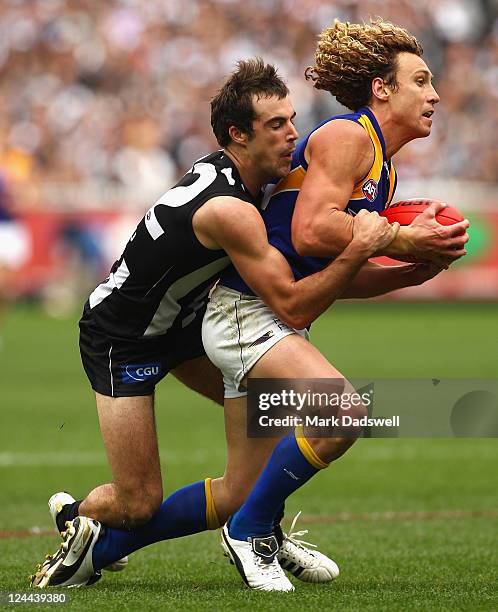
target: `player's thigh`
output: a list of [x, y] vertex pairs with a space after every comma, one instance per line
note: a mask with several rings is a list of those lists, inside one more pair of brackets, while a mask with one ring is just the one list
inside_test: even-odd
[[225, 430], [227, 445], [227, 460], [224, 478], [225, 486], [233, 491], [235, 496], [242, 496], [241, 502], [246, 497], [266, 464], [279, 438], [249, 438], [247, 431], [247, 396], [237, 398], [225, 399], [224, 413], [225, 419]]
[[143, 491], [155, 496], [162, 495], [162, 482], [154, 410], [154, 399], [153, 395], [131, 397], [110, 397], [96, 393], [97, 409], [101, 431], [111, 469], [114, 484], [122, 494], [133, 494], [139, 491]]
[[[322, 355], [320, 351], [307, 340], [298, 334], [293, 334], [283, 338], [266, 352], [256, 363], [248, 374], [248, 378], [276, 378], [295, 379], [293, 386], [297, 389], [307, 390], [311, 387], [318, 392], [324, 388], [318, 383], [310, 384], [308, 379], [326, 379], [331, 384], [326, 391], [343, 394], [350, 394], [356, 392], [350, 381]], [[339, 406], [334, 411], [334, 416], [348, 415], [359, 418], [365, 415], [363, 404], [351, 409], [346, 402], [345, 407]], [[326, 406], [322, 406], [324, 417], [331, 416], [330, 409]]]
[[[307, 340], [298, 334], [292, 334], [283, 338], [266, 352], [256, 363], [248, 374], [248, 378], [273, 378], [294, 379], [293, 386], [295, 390], [304, 392], [310, 389], [319, 392], [325, 389], [317, 382], [310, 383], [309, 379], [327, 379], [327, 391], [342, 394], [350, 394], [355, 391], [351, 383], [322, 355], [320, 351]], [[364, 416], [363, 408], [353, 409], [336, 407], [332, 410], [326, 406], [322, 406], [320, 410], [323, 417], [338, 416], [345, 414], [356, 417]]]
[[307, 340], [298, 334], [291, 334], [281, 339], [259, 358], [248, 374], [248, 378], [333, 378], [344, 379], [343, 375], [324, 357], [318, 349]]
[[219, 369], [204, 355], [184, 362], [170, 372], [180, 381], [192, 390], [197, 392], [223, 406], [223, 378]]

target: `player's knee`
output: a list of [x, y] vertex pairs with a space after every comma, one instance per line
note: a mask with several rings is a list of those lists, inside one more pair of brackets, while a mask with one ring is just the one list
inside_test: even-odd
[[336, 436], [310, 439], [310, 444], [315, 452], [322, 461], [329, 463], [341, 457], [354, 443], [362, 434], [363, 428], [360, 424], [363, 417], [368, 416], [368, 411], [366, 406], [362, 402], [359, 405], [350, 407], [346, 410], [341, 411], [339, 418], [342, 419], [343, 415], [348, 418], [341, 422], [341, 426], [338, 429]]
[[159, 506], [153, 506], [147, 503], [140, 504], [129, 505], [126, 510], [126, 514], [125, 523], [127, 528], [131, 529], [143, 526], [151, 520], [159, 508]]
[[160, 507], [162, 502], [162, 490], [156, 489], [144, 489], [127, 496], [124, 503], [125, 526], [130, 529], [139, 527], [149, 522]]
[[348, 410], [343, 410], [342, 415], [350, 417], [345, 424], [345, 428], [349, 437], [350, 434], [352, 438], [356, 439], [361, 436], [363, 429], [363, 425], [357, 425], [363, 418], [368, 416], [368, 409], [366, 405], [362, 401], [357, 405], [353, 405], [348, 408]]
[[356, 440], [348, 437], [338, 437], [334, 438], [317, 438], [307, 440], [320, 460], [328, 464], [342, 456], [350, 447], [354, 442]]

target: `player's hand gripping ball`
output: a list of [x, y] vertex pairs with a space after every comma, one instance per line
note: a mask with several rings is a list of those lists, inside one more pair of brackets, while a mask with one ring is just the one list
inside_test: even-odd
[[[391, 205], [379, 214], [387, 218], [390, 223], [397, 222], [402, 226], [406, 226], [411, 224], [413, 220], [426, 210], [435, 200], [421, 199], [415, 199], [411, 200], [402, 200]], [[463, 216], [457, 208], [448, 205], [435, 216], [436, 221], [442, 225], [448, 226], [464, 220]]]

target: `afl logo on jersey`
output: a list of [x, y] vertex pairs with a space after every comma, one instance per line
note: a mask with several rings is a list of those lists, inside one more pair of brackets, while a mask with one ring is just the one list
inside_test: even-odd
[[377, 183], [374, 179], [370, 178], [362, 187], [362, 191], [365, 196], [370, 202], [374, 201], [377, 195], [378, 191], [378, 187]]

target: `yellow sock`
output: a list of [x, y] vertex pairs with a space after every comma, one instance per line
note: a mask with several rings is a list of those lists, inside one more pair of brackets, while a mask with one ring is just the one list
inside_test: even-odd
[[206, 519], [207, 529], [210, 530], [218, 529], [221, 525], [217, 514], [212, 493], [211, 486], [212, 478], [206, 478], [205, 481], [206, 510]]
[[303, 455], [306, 459], [314, 468], [318, 469], [322, 469], [327, 468], [329, 464], [321, 460], [304, 436], [304, 432], [302, 426], [298, 426], [295, 431], [295, 437], [299, 448]]

